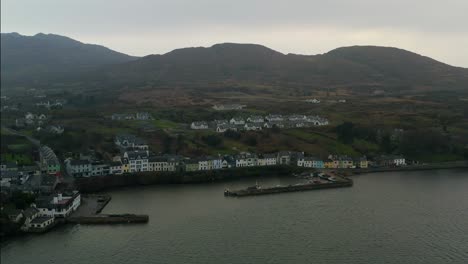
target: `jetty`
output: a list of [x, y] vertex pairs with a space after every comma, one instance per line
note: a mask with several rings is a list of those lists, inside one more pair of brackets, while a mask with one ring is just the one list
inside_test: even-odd
[[275, 194], [279, 193], [292, 192], [325, 189], [347, 187], [353, 186], [353, 182], [351, 179], [334, 176], [323, 175], [325, 176], [315, 177], [316, 179], [310, 181], [305, 183], [300, 183], [292, 185], [270, 187], [264, 188], [256, 184], [255, 186], [249, 187], [245, 189], [232, 191], [227, 188], [224, 192], [224, 196], [239, 197], [258, 195]]
[[66, 220], [71, 223], [86, 224], [112, 224], [135, 223], [146, 223], [150, 220], [148, 215], [123, 214], [122, 214], [100, 214], [92, 216], [87, 216], [71, 217]]
[[101, 212], [104, 208], [111, 200], [111, 196], [103, 194], [97, 195], [87, 195], [83, 196], [81, 206], [71, 216], [66, 219], [66, 222], [70, 223], [87, 224], [117, 224], [140, 223], [147, 223], [149, 220], [149, 215], [142, 215], [125, 213], [121, 214], [101, 214]]

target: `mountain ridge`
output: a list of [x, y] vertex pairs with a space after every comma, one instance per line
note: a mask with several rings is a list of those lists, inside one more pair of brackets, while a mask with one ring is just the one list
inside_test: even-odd
[[[119, 53], [102, 46], [91, 44], [85, 44], [64, 36], [40, 33], [29, 38], [46, 40], [46, 45], [38, 47], [19, 43], [13, 50], [22, 55], [24, 59], [23, 64], [15, 62], [15, 53], [3, 47], [9, 39], [24, 40], [19, 33], [2, 34], [2, 85], [5, 78], [15, 84], [15, 79], [31, 72], [31, 65], [39, 65], [45, 67], [33, 78], [22, 79], [23, 83], [32, 82], [39, 83], [56, 82], [89, 84], [90, 83], [113, 87], [136, 86], [210, 86], [237, 83], [244, 83], [277, 86], [328, 87], [347, 87], [351, 88], [370, 87], [380, 87], [404, 90], [418, 89], [422, 87], [432, 89], [466, 89], [468, 85], [468, 69], [449, 65], [407, 50], [392, 47], [370, 46], [351, 46], [337, 48], [325, 53], [316, 55], [284, 54], [259, 44], [237, 43], [230, 42], [215, 44], [209, 47], [193, 47], [177, 49], [163, 54], [153, 54], [138, 58]], [[85, 56], [73, 56], [68, 53], [83, 54], [83, 48], [86, 54], [99, 54], [98, 59]], [[47, 68], [49, 62], [56, 65]], [[31, 50], [31, 48], [43, 50]], [[24, 61], [28, 62], [26, 67]]]

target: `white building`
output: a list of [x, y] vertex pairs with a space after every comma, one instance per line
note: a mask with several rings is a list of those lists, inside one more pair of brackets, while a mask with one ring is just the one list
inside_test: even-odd
[[117, 135], [115, 139], [115, 144], [120, 147], [126, 149], [131, 149], [148, 150], [148, 148], [149, 148], [147, 144], [144, 140], [133, 135]]
[[163, 156], [153, 156], [149, 157], [148, 168], [149, 171], [167, 172], [171, 172], [176, 171], [178, 167], [180, 162], [180, 157], [178, 156], [167, 155]]
[[297, 160], [297, 166], [301, 167], [314, 168], [323, 168], [324, 166], [324, 165], [323, 161], [317, 158], [311, 157], [302, 157]]
[[243, 118], [237, 117], [233, 117], [235, 118], [230, 119], [230, 124], [237, 125], [243, 125], [245, 124], [245, 120]]
[[123, 165], [121, 161], [114, 161], [109, 163], [109, 174], [114, 175], [118, 175], [123, 174]]
[[244, 125], [244, 129], [247, 131], [253, 131], [262, 130], [262, 124], [260, 123], [247, 123]]
[[281, 115], [269, 115], [265, 117], [265, 121], [266, 120], [269, 122], [273, 122], [284, 121], [284, 117]]
[[264, 123], [264, 118], [261, 116], [251, 116], [247, 118], [247, 122], [256, 123]]
[[216, 132], [221, 133], [228, 131], [228, 130], [237, 131], [237, 127], [235, 125], [225, 124], [221, 124], [223, 125], [218, 125], [216, 128]]
[[68, 174], [74, 177], [87, 177], [91, 176], [92, 172], [92, 163], [86, 160], [80, 160], [66, 159], [65, 162], [66, 169]]
[[257, 166], [258, 162], [257, 160], [257, 156], [255, 154], [247, 153], [242, 153], [240, 154], [235, 156], [236, 163], [236, 167], [248, 167]]
[[275, 166], [277, 163], [277, 154], [262, 154], [264, 155], [260, 155], [257, 160], [257, 165], [260, 166]]
[[190, 128], [191, 126], [191, 129], [197, 130], [204, 129], [208, 129], [209, 127], [207, 122], [201, 121], [199, 122], [192, 122]]
[[39, 216], [47, 216], [57, 218], [65, 218], [69, 216], [73, 212], [77, 210], [81, 203], [81, 194], [77, 191], [72, 192], [74, 193], [66, 194], [59, 193], [53, 196], [39, 197], [36, 201], [36, 207], [39, 211]]
[[149, 164], [148, 166], [149, 159], [149, 155], [148, 151], [128, 151], [124, 153], [124, 159], [128, 162], [129, 166], [129, 172], [141, 172], [148, 171], [149, 169]]

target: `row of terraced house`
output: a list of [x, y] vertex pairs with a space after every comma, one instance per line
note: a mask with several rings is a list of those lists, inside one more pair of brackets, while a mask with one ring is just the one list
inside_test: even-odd
[[228, 120], [215, 120], [210, 122], [204, 121], [191, 122], [190, 129], [200, 130], [205, 129], [212, 129], [220, 133], [230, 130], [238, 131], [243, 130], [249, 131], [256, 130], [269, 129], [274, 127], [281, 128], [298, 128], [328, 125], [329, 121], [325, 118], [317, 116], [305, 115], [299, 115], [296, 114], [292, 115], [285, 115], [249, 116], [248, 118], [238, 117], [234, 117]]
[[[145, 141], [137, 137], [130, 135], [121, 135], [116, 137], [115, 143], [121, 150], [121, 155], [115, 156], [111, 162], [104, 162], [88, 160], [72, 160], [70, 159], [65, 161], [68, 173], [76, 177], [88, 177], [106, 175], [117, 175], [127, 173], [150, 172], [171, 172], [194, 171], [204, 171], [246, 167], [288, 165], [312, 168], [343, 168], [347, 169], [356, 168], [367, 168], [369, 163], [366, 157], [354, 158], [344, 155], [329, 155], [327, 159], [321, 159], [316, 157], [306, 156], [303, 152], [287, 151], [282, 151], [275, 153], [262, 154], [246, 153], [242, 153], [235, 155], [228, 155], [206, 156], [195, 158], [190, 158], [178, 155], [155, 155], [150, 152], [148, 146]], [[385, 158], [385, 166], [391, 166], [392, 164], [398, 166], [404, 165], [404, 158], [400, 157], [389, 157]]]

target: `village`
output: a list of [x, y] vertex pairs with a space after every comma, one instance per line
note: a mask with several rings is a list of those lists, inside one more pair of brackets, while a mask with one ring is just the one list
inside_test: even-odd
[[177, 155], [155, 155], [151, 153], [147, 144], [144, 140], [132, 135], [120, 135], [115, 138], [115, 145], [121, 149], [121, 155], [115, 156], [111, 162], [107, 162], [96, 159], [92, 156], [81, 155], [79, 159], [66, 158], [62, 163], [49, 146], [39, 146], [39, 160], [36, 166], [18, 166], [14, 163], [1, 163], [1, 182], [2, 191], [11, 193], [16, 191], [39, 194], [37, 198], [26, 208], [22, 210], [16, 209], [8, 212], [9, 219], [14, 223], [21, 223], [21, 231], [26, 232], [45, 232], [60, 223], [64, 223], [79, 207], [81, 203], [81, 195], [78, 190], [71, 188], [70, 180], [81, 178], [128, 174], [133, 175], [150, 172], [159, 173], [225, 170], [236, 168], [284, 166], [295, 166], [313, 169], [365, 169], [371, 167], [397, 167], [406, 165], [406, 159], [401, 156], [383, 156], [373, 161], [368, 160], [365, 156], [353, 158], [345, 155], [333, 154], [324, 159], [306, 155], [302, 152], [292, 151], [282, 151], [274, 153], [240, 153], [236, 155], [226, 155], [195, 157], [185, 157]]

